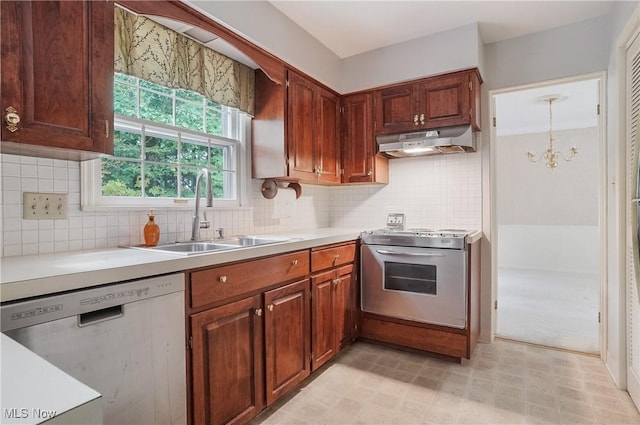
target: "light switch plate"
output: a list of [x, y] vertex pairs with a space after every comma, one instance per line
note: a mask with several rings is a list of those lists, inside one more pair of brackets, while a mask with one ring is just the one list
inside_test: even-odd
[[66, 219], [68, 216], [68, 195], [56, 193], [43, 193], [23, 192], [23, 218], [36, 220], [41, 219]]

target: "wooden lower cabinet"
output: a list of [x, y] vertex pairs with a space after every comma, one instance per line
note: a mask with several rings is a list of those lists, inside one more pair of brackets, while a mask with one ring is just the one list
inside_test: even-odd
[[328, 361], [353, 339], [354, 333], [354, 297], [353, 293], [355, 277], [353, 273], [354, 269], [352, 264], [321, 273], [312, 276], [312, 370], [315, 370]]
[[309, 325], [310, 319], [309, 279], [287, 285], [264, 293], [265, 314], [266, 400], [268, 406], [305, 379], [310, 373], [309, 357], [310, 349], [309, 345], [310, 333]]
[[354, 339], [356, 308], [354, 261], [355, 242], [303, 250], [259, 259], [222, 265], [190, 271], [187, 301], [188, 320], [187, 325], [191, 350], [188, 365], [190, 411], [189, 424], [199, 425], [239, 424], [247, 422], [263, 409], [299, 385], [314, 370], [332, 358], [346, 344]]
[[334, 334], [335, 312], [335, 294], [336, 292], [334, 287], [335, 275], [335, 271], [330, 271], [312, 277], [312, 350], [313, 354], [312, 359], [312, 369], [314, 370], [320, 367], [335, 355], [337, 351]]
[[192, 352], [192, 386], [193, 424], [205, 424], [244, 423], [257, 414], [264, 407], [263, 386], [263, 328], [261, 295], [258, 295], [192, 315], [191, 320]]
[[334, 328], [336, 333], [336, 344], [339, 350], [350, 344], [356, 336], [357, 326], [356, 320], [357, 316], [357, 292], [355, 267], [352, 265], [338, 269], [338, 277], [335, 289], [335, 304], [336, 320]]

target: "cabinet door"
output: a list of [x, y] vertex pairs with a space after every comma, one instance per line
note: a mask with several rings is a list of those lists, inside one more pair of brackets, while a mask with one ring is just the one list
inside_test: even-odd
[[[432, 128], [444, 126], [465, 125], [470, 123], [471, 117], [469, 73], [459, 73], [452, 75], [429, 79], [420, 85], [420, 116], [421, 128]], [[424, 120], [421, 118], [424, 113]]]
[[347, 96], [343, 98], [344, 113], [343, 148], [343, 166], [344, 170], [343, 183], [372, 182], [374, 170], [375, 140], [373, 136], [372, 113], [372, 97], [370, 93]]
[[[2, 151], [55, 157], [57, 151], [47, 148], [60, 148], [93, 152], [112, 153], [114, 25], [113, 1], [86, 1], [80, 2], [58, 1], [2, 1], [1, 6], [1, 56], [2, 78], [1, 86], [2, 130], [2, 142], [15, 142], [15, 145], [3, 145]], [[16, 131], [10, 132], [4, 118], [9, 107], [13, 107], [20, 118]]]
[[266, 394], [267, 405], [272, 403], [307, 377], [310, 373], [309, 356], [310, 315], [309, 284], [309, 278], [289, 285], [266, 292], [264, 300], [266, 308], [265, 315]]
[[337, 348], [334, 329], [335, 329], [334, 307], [335, 301], [335, 271], [332, 270], [312, 277], [312, 326], [311, 330], [312, 334], [312, 370], [315, 370], [324, 364], [336, 354]]
[[223, 424], [231, 422], [245, 422], [258, 413], [264, 405], [263, 390], [262, 319], [261, 300], [259, 295], [199, 313], [191, 315], [191, 334], [193, 339], [192, 354], [192, 390], [193, 410], [192, 415], [194, 424]]
[[288, 110], [287, 121], [288, 173], [289, 177], [295, 178], [306, 181], [316, 181], [316, 165], [314, 161], [314, 134], [315, 118], [314, 114], [315, 100], [315, 86], [312, 82], [289, 70], [288, 77], [288, 101], [287, 106]]
[[414, 83], [405, 85], [378, 90], [375, 95], [375, 134], [384, 134], [405, 131], [410, 131], [417, 127], [417, 107], [418, 109], [417, 87]]
[[337, 350], [341, 349], [350, 342], [354, 334], [355, 312], [353, 308], [354, 280], [353, 265], [340, 268], [337, 272], [338, 276], [334, 284], [334, 305], [335, 325], [334, 325]]
[[339, 131], [340, 127], [339, 104], [339, 99], [337, 95], [321, 87], [318, 87], [318, 93], [316, 135], [315, 143], [316, 147], [316, 159], [315, 163], [317, 168], [318, 181], [325, 183], [340, 183], [341, 176], [340, 171], [340, 156]]

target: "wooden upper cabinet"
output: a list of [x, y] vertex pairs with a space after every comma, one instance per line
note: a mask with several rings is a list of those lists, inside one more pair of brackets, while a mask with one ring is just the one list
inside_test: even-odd
[[316, 95], [313, 83], [300, 75], [290, 71], [288, 78], [288, 100], [287, 104], [288, 120], [287, 137], [289, 177], [306, 181], [311, 181], [315, 179], [316, 162], [314, 157], [315, 129], [315, 106]]
[[340, 100], [338, 96], [332, 92], [321, 87], [318, 87], [317, 93], [316, 112], [316, 142], [315, 161], [317, 169], [317, 178], [320, 182], [327, 183], [340, 183], [341, 178], [340, 165]]
[[434, 127], [439, 127], [469, 124], [471, 116], [470, 101], [470, 95], [471, 87], [468, 73], [435, 78], [427, 81], [419, 85], [419, 105], [418, 110], [421, 114], [418, 116], [419, 126]]
[[479, 130], [480, 87], [481, 82], [477, 69], [472, 69], [415, 81], [378, 90], [375, 95], [375, 134], [385, 134], [461, 125], [472, 125], [475, 130]]
[[194, 425], [237, 423], [245, 423], [259, 412], [264, 405], [263, 368], [263, 329], [261, 296], [257, 295], [252, 297], [192, 315], [190, 319], [193, 342], [191, 367], [193, 384], [192, 399], [193, 410], [192, 421]]
[[413, 84], [379, 90], [375, 95], [376, 108], [375, 112], [376, 134], [397, 132], [412, 128], [416, 125], [417, 119], [418, 102], [417, 95], [417, 87]]
[[[112, 1], [4, 1], [0, 3], [1, 17], [1, 57], [2, 79], [1, 85], [2, 129], [2, 152], [59, 158], [80, 159], [92, 157], [97, 153], [111, 154], [113, 149], [113, 115], [114, 5]], [[14, 132], [9, 130], [9, 120], [16, 120], [16, 116], [20, 116]]]
[[388, 159], [376, 155], [377, 148], [373, 132], [373, 100], [372, 93], [360, 93], [343, 97], [343, 121], [342, 166], [344, 170], [342, 178], [342, 183], [388, 183]]
[[256, 76], [255, 117], [253, 121], [252, 158], [252, 174], [254, 178], [280, 178], [314, 184], [339, 184], [341, 179], [339, 138], [340, 132], [340, 97], [335, 93], [294, 71], [287, 71], [287, 85], [279, 85], [270, 80], [263, 72], [258, 70]]

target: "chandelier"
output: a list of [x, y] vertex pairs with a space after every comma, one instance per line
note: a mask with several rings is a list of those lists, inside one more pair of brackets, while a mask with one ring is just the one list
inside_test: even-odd
[[543, 159], [546, 161], [546, 166], [553, 170], [558, 166], [557, 160], [561, 158], [566, 161], [570, 161], [577, 155], [578, 151], [575, 146], [570, 148], [567, 157], [561, 152], [554, 150], [554, 142], [555, 140], [552, 133], [553, 126], [552, 125], [552, 104], [555, 102], [559, 102], [565, 100], [566, 96], [556, 95], [550, 95], [539, 100], [549, 103], [549, 120], [548, 143], [547, 149], [538, 156], [531, 152], [527, 152], [527, 156], [530, 161], [535, 163]]

